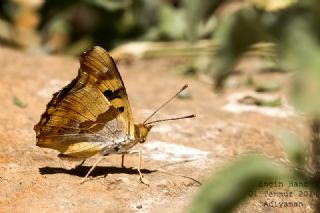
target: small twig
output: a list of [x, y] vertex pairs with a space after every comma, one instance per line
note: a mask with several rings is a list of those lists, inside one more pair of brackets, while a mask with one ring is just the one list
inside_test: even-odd
[[134, 42], [128, 43], [111, 50], [111, 54], [116, 61], [126, 60], [130, 60], [142, 58], [161, 57], [179, 57], [183, 56], [185, 57], [189, 56], [210, 55], [214, 55], [218, 46], [210, 40], [203, 40], [192, 43], [183, 41], [163, 42]]
[[157, 172], [170, 175], [175, 176], [186, 178], [191, 180], [195, 182], [201, 186], [202, 184], [202, 183], [194, 178], [188, 176], [176, 174], [174, 174], [161, 170], [158, 169], [162, 168], [163, 168], [174, 165], [179, 164], [191, 162], [196, 160], [198, 159], [192, 159], [190, 160], [185, 160], [171, 163], [161, 166], [156, 169]]
[[201, 187], [202, 183], [194, 178], [188, 176], [176, 174], [171, 173], [163, 171], [157, 170], [156, 169], [157, 172], [170, 175], [180, 177], [186, 178], [191, 180], [195, 182], [200, 185]]
[[190, 160], [185, 160], [171, 163], [163, 165], [163, 166], [158, 167], [158, 169], [163, 168], [174, 165], [185, 163], [191, 162], [196, 160], [197, 159], [192, 159]]

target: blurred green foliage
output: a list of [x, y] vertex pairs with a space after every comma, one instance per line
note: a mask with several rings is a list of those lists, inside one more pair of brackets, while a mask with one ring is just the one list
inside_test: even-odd
[[278, 130], [277, 134], [281, 139], [283, 145], [288, 154], [290, 160], [294, 166], [296, 168], [303, 169], [305, 165], [306, 161], [306, 148], [297, 136], [291, 132], [287, 131], [288, 130], [280, 129], [282, 130]]
[[[182, 39], [186, 26], [183, 16], [183, 12], [181, 8], [175, 6], [174, 2], [139, 0], [72, 0], [68, 1], [56, 0], [38, 1], [40, 5], [34, 6], [30, 0], [18, 1], [4, 0], [0, 2], [0, 18], [12, 24], [12, 28], [25, 27], [25, 22], [31, 19], [37, 19], [37, 24], [28, 30], [37, 32], [41, 40], [38, 46], [46, 51], [53, 52], [60, 52], [66, 50], [74, 45], [82, 44], [84, 49], [94, 44], [100, 45], [108, 49], [112, 48], [122, 43], [134, 40], [169, 40]], [[19, 45], [19, 41], [12, 38], [7, 38], [15, 40]]]
[[[120, 44], [132, 41], [164, 41], [187, 40], [195, 42], [201, 39], [211, 39], [219, 46], [211, 50], [214, 54], [209, 63], [203, 65], [202, 69], [209, 69], [211, 74], [215, 81], [216, 89], [223, 88], [225, 79], [232, 73], [233, 69], [240, 57], [249, 52], [259, 56], [268, 55], [269, 58], [278, 58], [281, 66], [290, 68], [299, 65], [312, 64], [319, 53], [318, 46], [320, 31], [317, 25], [320, 19], [320, 7], [317, 0], [255, 0], [233, 1], [213, 0], [209, 1], [203, 0], [196, 1], [190, 0], [73, 0], [66, 1], [60, 0], [39, 0], [35, 1], [27, 0], [1, 0], [0, 5], [0, 40], [26, 48], [35, 48], [47, 52], [66, 52], [71, 54], [78, 53], [94, 44], [103, 46], [108, 49], [114, 48]], [[258, 45], [253, 52], [251, 48], [260, 42], [274, 44], [273, 48]], [[26, 37], [26, 28], [31, 37]], [[13, 32], [8, 35], [6, 28]], [[308, 44], [308, 48], [300, 48]], [[307, 57], [307, 61], [300, 60]], [[18, 35], [24, 33], [24, 37]]]
[[[186, 20], [187, 13], [182, 1], [142, 0], [71, 0], [67, 1], [59, 0], [39, 0], [35, 1], [27, 0], [4, 0], [0, 2], [0, 20], [11, 25], [8, 30], [12, 31], [16, 36], [8, 36], [1, 32], [6, 26], [0, 24], [0, 38], [23, 48], [34, 48], [34, 46], [42, 51], [49, 52], [73, 52], [68, 49], [80, 52], [93, 44], [100, 45], [108, 49], [113, 48], [123, 43], [134, 41], [162, 41], [183, 40], [187, 37], [186, 32], [188, 28], [188, 23]], [[37, 39], [33, 40], [29, 38], [29, 44], [25, 44], [18, 36], [16, 30], [22, 28], [26, 29], [36, 35]], [[29, 22], [33, 22], [32, 26]]]
[[[0, 40], [23, 48], [46, 52], [62, 52], [70, 54], [78, 54], [92, 45], [101, 45], [109, 50], [122, 44], [132, 41], [177, 41], [186, 40], [193, 42], [204, 39], [212, 40], [216, 45], [211, 49], [212, 55], [200, 56], [186, 65], [186, 70], [204, 71], [214, 79], [215, 89], [222, 89], [228, 76], [231, 75], [241, 57], [250, 55], [277, 62], [276, 66], [286, 69], [320, 66], [316, 59], [319, 54], [319, 44], [320, 31], [317, 25], [320, 20], [320, 7], [317, 0], [253, 0], [233, 1], [213, 0], [209, 1], [203, 0], [196, 1], [188, 0], [73, 0], [66, 1], [60, 0], [39, 0], [35, 1], [27, 0], [1, 0], [0, 5]], [[206, 58], [201, 65], [197, 63], [200, 57]], [[167, 50], [169, 56], [171, 50]]]
[[[265, 187], [262, 183], [266, 183], [283, 182], [287, 183], [290, 181], [306, 183], [312, 190], [319, 192], [320, 186], [319, 177], [314, 174], [310, 174], [306, 169], [306, 148], [303, 146], [301, 141], [292, 133], [285, 130], [277, 131], [278, 136], [282, 139], [283, 145], [292, 163], [291, 168], [287, 166], [276, 163], [272, 160], [258, 155], [251, 154], [242, 156], [230, 164], [226, 166], [211, 177], [207, 181], [201, 188], [198, 195], [192, 203], [190, 213], [199, 212], [205, 213], [226, 212], [233, 212], [238, 208], [239, 204], [249, 198], [258, 198], [259, 190]], [[318, 205], [315, 209], [319, 209]]]
[[[247, 156], [237, 160], [212, 176], [202, 188], [192, 206], [192, 212], [231, 212], [235, 210], [240, 202], [249, 197], [249, 192], [260, 188], [253, 184], [263, 180], [292, 180], [296, 178], [309, 183], [312, 190], [319, 192], [320, 175], [320, 123], [319, 98], [317, 98], [320, 93], [320, 69], [319, 58], [320, 50], [319, 46], [320, 40], [319, 26], [320, 20], [320, 3], [315, 0], [288, 1], [280, 7], [267, 6], [268, 0], [247, 1], [256, 3], [242, 6], [238, 9], [218, 18], [218, 23], [213, 33], [213, 38], [219, 46], [211, 67], [216, 89], [222, 89], [227, 79], [232, 73], [236, 64], [241, 57], [247, 54], [254, 45], [267, 42], [273, 44], [273, 48], [257, 47], [253, 55], [266, 57], [276, 58], [277, 66], [292, 72], [290, 99], [297, 110], [301, 112], [309, 118], [311, 137], [310, 141], [311, 147], [310, 152], [294, 134], [283, 130], [279, 133], [284, 148], [287, 152], [292, 165], [292, 170], [279, 165], [272, 167], [273, 161], [259, 157]], [[316, 205], [316, 212], [320, 210], [320, 203], [319, 198]], [[278, 88], [278, 86], [270, 84], [267, 88]], [[259, 89], [265, 90], [265, 86]]]
[[202, 187], [191, 208], [191, 213], [198, 213], [196, 212], [207, 213], [232, 212], [238, 205], [249, 197], [251, 193], [259, 189], [259, 182], [271, 182], [275, 180], [281, 181], [282, 180], [288, 180], [294, 177], [294, 174], [288, 169], [283, 166], [278, 165], [267, 159], [256, 155], [247, 155], [240, 158], [229, 166], [227, 166], [209, 179]]

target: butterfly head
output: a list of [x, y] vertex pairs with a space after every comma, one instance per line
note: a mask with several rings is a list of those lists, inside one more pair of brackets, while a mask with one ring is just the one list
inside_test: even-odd
[[147, 136], [149, 132], [153, 126], [153, 125], [137, 124], [135, 126], [135, 134], [136, 140], [140, 143], [144, 143], [146, 140]]

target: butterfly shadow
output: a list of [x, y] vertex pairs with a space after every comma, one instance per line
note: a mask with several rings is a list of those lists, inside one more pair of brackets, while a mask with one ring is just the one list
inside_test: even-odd
[[[40, 174], [44, 175], [57, 174], [61, 173], [82, 177], [84, 177], [91, 168], [91, 166], [80, 166], [75, 168], [69, 169], [67, 169], [59, 167], [45, 167], [39, 168], [39, 170]], [[138, 172], [136, 168], [130, 167], [123, 167], [125, 168], [120, 167], [108, 166], [109, 167], [103, 166], [97, 166], [90, 174], [91, 177], [106, 176], [109, 174], [118, 174], [122, 173], [127, 174], [138, 174]], [[156, 170], [140, 169], [141, 173], [146, 174], [156, 172]]]

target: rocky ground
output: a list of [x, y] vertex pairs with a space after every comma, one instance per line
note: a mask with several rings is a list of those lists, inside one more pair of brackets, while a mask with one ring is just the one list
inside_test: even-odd
[[[196, 118], [158, 124], [151, 132], [147, 142], [140, 147], [143, 152], [143, 175], [150, 183], [150, 187], [140, 183], [136, 171], [133, 167], [137, 166], [137, 155], [126, 156], [125, 163], [126, 168], [121, 168], [121, 156], [109, 156], [95, 169], [89, 181], [82, 184], [79, 183], [96, 159], [90, 159], [81, 167], [74, 169], [77, 162], [63, 161], [56, 157], [58, 153], [54, 150], [44, 149], [35, 146], [35, 134], [32, 128], [38, 121], [53, 93], [60, 89], [76, 76], [79, 65], [77, 59], [65, 57], [34, 55], [0, 47], [0, 208], [0, 212], [163, 212], [187, 212], [193, 199], [200, 187], [199, 182], [203, 182], [225, 165], [245, 153], [252, 152], [260, 153], [281, 163], [288, 164], [288, 158], [278, 138], [273, 135], [275, 129], [284, 128], [294, 131], [303, 138], [308, 135], [303, 120], [295, 116], [289, 107], [272, 108], [251, 106], [237, 103], [236, 99], [249, 90], [245, 88], [241, 89], [231, 88], [222, 94], [214, 93], [211, 86], [193, 78], [179, 76], [169, 71], [173, 64], [167, 59], [140, 60], [129, 64], [119, 64], [119, 68], [126, 86], [136, 122], [141, 122], [158, 106], [168, 99], [184, 84], [189, 84], [190, 99], [176, 99], [160, 113], [157, 118], [163, 118], [196, 113]], [[288, 208], [274, 208], [263, 207], [262, 202], [271, 198], [259, 197], [243, 204], [237, 211], [242, 212], [288, 212]], [[289, 208], [290, 212], [314, 212], [312, 202], [306, 198], [294, 197], [290, 199], [303, 202], [303, 207]], [[286, 80], [285, 74], [276, 74], [275, 78]], [[262, 78], [267, 78], [269, 74], [263, 74]]]

